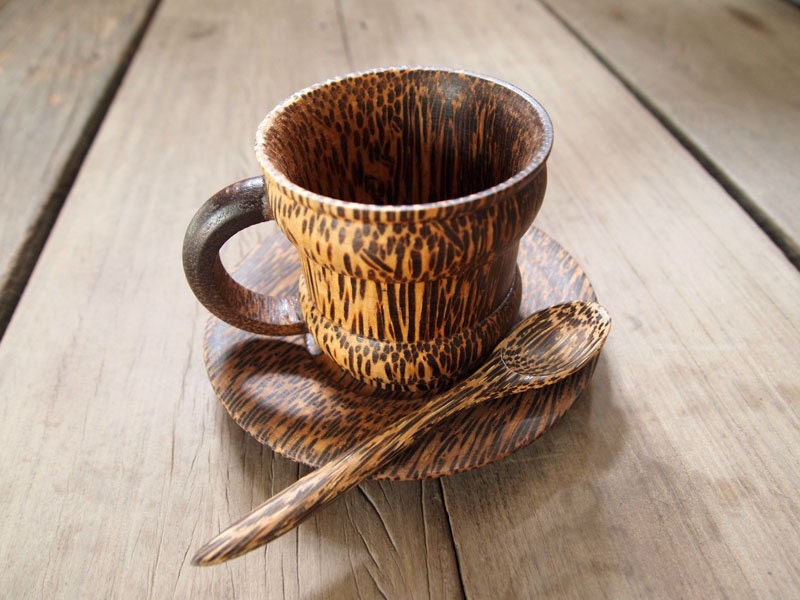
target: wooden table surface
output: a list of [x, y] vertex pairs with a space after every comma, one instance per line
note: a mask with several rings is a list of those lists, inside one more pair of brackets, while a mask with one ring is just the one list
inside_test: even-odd
[[[781, 0], [674, 2], [603, 0], [591, 3], [526, 0], [392, 1], [119, 0], [103, 2], [9, 0], [0, 4], [0, 160], [3, 188], [0, 198], [0, 305], [10, 319], [0, 342], [0, 596], [16, 598], [442, 598], [599, 597], [622, 598], [799, 597], [800, 591], [800, 282], [797, 267], [800, 128], [800, 8]], [[192, 567], [190, 557], [214, 533], [307, 471], [258, 444], [235, 425], [213, 394], [202, 363], [202, 336], [207, 316], [185, 284], [180, 259], [184, 227], [206, 197], [230, 182], [258, 172], [251, 145], [257, 123], [270, 108], [295, 91], [336, 74], [396, 64], [427, 64], [470, 69], [507, 80], [535, 95], [551, 113], [556, 133], [548, 191], [537, 225], [572, 251], [614, 319], [614, 328], [588, 391], [554, 429], [511, 457], [465, 474], [419, 482], [367, 482], [269, 546], [215, 568]], [[224, 250], [229, 266], [277, 230], [261, 225], [238, 236]]]

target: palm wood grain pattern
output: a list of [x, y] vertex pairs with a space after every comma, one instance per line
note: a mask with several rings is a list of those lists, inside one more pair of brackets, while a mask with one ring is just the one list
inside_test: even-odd
[[611, 321], [607, 311], [596, 303], [575, 302], [548, 308], [525, 319], [495, 348], [488, 360], [477, 371], [448, 391], [427, 401], [414, 412], [396, 422], [375, 437], [366, 440], [319, 469], [307, 475], [279, 493], [224, 531], [200, 549], [193, 561], [196, 565], [211, 565], [234, 558], [265, 544], [292, 529], [316, 510], [328, 504], [362, 481], [403, 450], [416, 443], [422, 434], [448, 417], [471, 406], [523, 391], [538, 389], [555, 383], [577, 371], [598, 354], [606, 339]]
[[[390, 393], [381, 393], [343, 373], [321, 353], [309, 353], [307, 337], [266, 338], [237, 329], [210, 316], [204, 343], [206, 369], [217, 396], [234, 421], [253, 437], [288, 458], [317, 468], [351, 447], [374, 435], [419, 407], [421, 399]], [[427, 433], [418, 445], [403, 452], [372, 476], [381, 479], [407, 480], [441, 476], [476, 468], [505, 457], [533, 441], [558, 422], [588, 385], [597, 361], [591, 361], [586, 367], [558, 384], [493, 401], [456, 414], [446, 424]], [[520, 318], [552, 305], [577, 300], [592, 301], [596, 299], [589, 279], [569, 252], [535, 226], [521, 240], [519, 260], [523, 283]], [[298, 266], [295, 249], [281, 236], [275, 236], [259, 247], [233, 272], [237, 280], [265, 294], [286, 295], [296, 294]], [[268, 281], [262, 277], [264, 271], [274, 275]]]
[[[263, 206], [250, 202], [241, 223], [272, 218], [298, 251], [302, 276], [299, 301], [304, 321], [321, 351], [353, 377], [382, 390], [424, 393], [444, 388], [476, 367], [513, 323], [521, 300], [517, 261], [519, 243], [541, 207], [547, 181], [546, 162], [552, 142], [552, 127], [544, 109], [530, 95], [501, 81], [465, 72], [427, 68], [396, 68], [365, 72], [330, 80], [296, 94], [268, 114], [257, 131], [256, 154], [264, 174]], [[268, 320], [277, 315], [282, 320], [273, 333], [282, 334], [295, 322], [296, 301], [258, 300], [235, 284], [219, 267], [203, 270], [204, 260], [193, 260], [200, 245], [212, 261], [223, 234], [208, 234], [209, 243], [197, 243], [192, 237], [203, 236], [207, 226], [202, 209], [188, 230], [185, 257], [188, 279], [201, 301], [220, 318], [254, 332], [271, 334]], [[213, 215], [211, 227], [221, 229], [225, 217]], [[241, 185], [256, 190], [257, 179]]]

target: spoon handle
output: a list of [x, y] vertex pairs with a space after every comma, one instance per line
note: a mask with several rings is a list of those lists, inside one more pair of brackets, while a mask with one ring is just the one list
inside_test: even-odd
[[296, 527], [312, 513], [328, 504], [371, 475], [399, 453], [413, 444], [420, 436], [442, 420], [475, 403], [469, 401], [481, 397], [476, 387], [478, 380], [471, 378], [442, 395], [438, 396], [386, 429], [380, 434], [364, 441], [342, 455], [303, 477], [274, 496], [223, 531], [201, 548], [192, 561], [195, 565], [209, 565], [221, 563], [241, 555], [269, 542]]
[[344, 454], [297, 481], [235, 523], [201, 548], [192, 561], [197, 565], [208, 565], [220, 563], [259, 547], [292, 529], [313, 512], [329, 503], [371, 475], [393, 458], [416, 442], [420, 436], [445, 419], [460, 411], [495, 398], [553, 384], [583, 367], [600, 349], [607, 335], [610, 322], [606, 311], [595, 304], [571, 303], [543, 310], [522, 321], [497, 347], [481, 368], [449, 391], [433, 398], [375, 436], [365, 440]]

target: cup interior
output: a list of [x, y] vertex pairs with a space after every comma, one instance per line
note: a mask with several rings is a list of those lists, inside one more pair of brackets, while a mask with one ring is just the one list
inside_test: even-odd
[[270, 113], [259, 131], [259, 148], [270, 167], [301, 188], [329, 198], [372, 205], [411, 205], [459, 198], [491, 188], [515, 176], [535, 162], [544, 161], [543, 145], [550, 143], [549, 120], [532, 98], [501, 82], [466, 73], [428, 69], [399, 69], [363, 73], [328, 82], [299, 94]]

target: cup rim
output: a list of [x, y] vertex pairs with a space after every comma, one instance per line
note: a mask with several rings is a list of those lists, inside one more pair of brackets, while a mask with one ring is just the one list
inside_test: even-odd
[[[468, 70], [434, 66], [389, 66], [353, 72], [332, 78], [307, 87], [293, 94], [270, 111], [258, 126], [255, 142], [255, 153], [263, 172], [277, 184], [314, 209], [344, 218], [355, 212], [362, 218], [366, 214], [371, 214], [380, 220], [402, 214], [403, 219], [431, 217], [443, 209], [470, 208], [482, 205], [481, 200], [495, 196], [535, 175], [545, 163], [551, 151], [553, 142], [553, 129], [550, 117], [540, 102], [519, 87], [498, 78]], [[488, 188], [466, 195], [424, 203], [387, 205], [357, 202], [329, 196], [312, 191], [292, 181], [265, 153], [266, 134], [276, 117], [301, 98], [317, 90], [345, 80], [376, 74], [406, 71], [428, 71], [462, 75], [483, 80], [503, 87], [522, 98], [533, 108], [541, 123], [543, 130], [542, 143], [533, 157], [510, 177]]]

